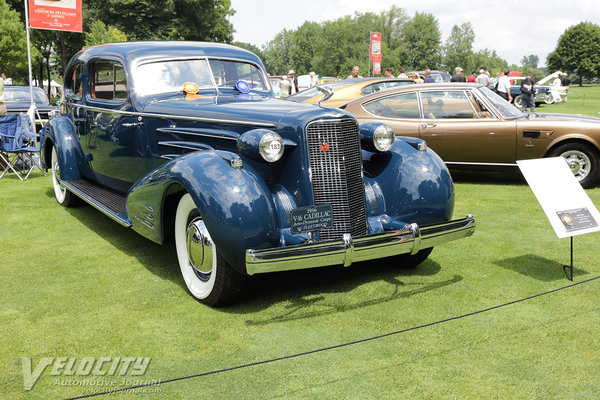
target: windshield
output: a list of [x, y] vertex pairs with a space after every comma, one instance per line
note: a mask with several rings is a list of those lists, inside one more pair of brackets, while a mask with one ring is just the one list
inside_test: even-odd
[[510, 119], [522, 117], [525, 114], [503, 98], [486, 87], [481, 87], [479, 90], [495, 107], [504, 119]]
[[136, 91], [143, 96], [165, 93], [182, 91], [184, 83], [193, 82], [201, 89], [218, 87], [223, 88], [234, 88], [238, 80], [246, 81], [252, 91], [269, 92], [270, 88], [262, 72], [256, 65], [244, 62], [224, 60], [190, 59], [185, 60], [177, 60], [156, 62], [140, 65], [135, 72]]
[[[10, 103], [11, 102], [17, 103], [18, 102], [30, 102], [30, 92], [29, 87], [19, 88], [14, 88], [5, 87], [4, 96], [5, 94], [5, 101]], [[45, 92], [39, 88], [33, 87], [34, 102], [48, 104], [49, 101]]]

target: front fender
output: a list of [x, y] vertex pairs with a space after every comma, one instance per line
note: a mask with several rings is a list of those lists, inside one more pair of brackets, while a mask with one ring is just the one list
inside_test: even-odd
[[127, 207], [133, 230], [158, 243], [163, 243], [166, 210], [164, 208], [166, 192], [174, 184], [179, 184], [191, 195], [199, 211], [214, 242], [224, 258], [236, 269], [244, 271], [244, 257], [246, 248], [266, 248], [275, 246], [278, 240], [276, 211], [269, 188], [256, 171], [247, 164], [241, 169], [234, 169], [221, 155], [214, 151], [200, 151], [187, 154], [172, 160], [160, 166], [135, 184], [128, 194]]
[[[363, 153], [363, 163], [365, 171], [365, 183], [377, 190], [367, 190], [367, 207], [370, 203], [378, 206], [376, 212], [409, 223], [415, 222], [420, 225], [436, 223], [451, 220], [453, 211], [455, 191], [451, 176], [447, 168], [439, 156], [429, 148], [424, 151], [420, 151], [415, 143], [405, 141], [398, 137], [390, 151], [383, 153]], [[369, 196], [374, 198], [369, 201]]]
[[77, 128], [69, 117], [65, 116], [59, 116], [49, 120], [44, 129], [44, 138], [41, 152], [44, 164], [47, 168], [50, 163], [52, 145], [56, 149], [61, 175], [61, 180], [76, 180], [81, 179], [82, 175], [88, 174], [91, 169], [85, 158], [84, 153], [80, 145], [77, 133]]

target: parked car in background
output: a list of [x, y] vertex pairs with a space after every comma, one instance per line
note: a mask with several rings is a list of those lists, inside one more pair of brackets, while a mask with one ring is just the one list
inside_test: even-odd
[[377, 121], [384, 122], [392, 128], [395, 135], [410, 136], [426, 140], [427, 144], [436, 151], [448, 166], [456, 168], [483, 168], [490, 169], [515, 168], [517, 160], [559, 156], [564, 157], [578, 180], [586, 188], [597, 184], [600, 178], [600, 118], [580, 115], [524, 113], [483, 85], [454, 83], [450, 84], [427, 84], [401, 87], [363, 97], [346, 105], [344, 109], [350, 112], [362, 123]]
[[[521, 81], [527, 77], [524, 76], [510, 76], [511, 82], [511, 101], [517, 108], [521, 109], [522, 105], [521, 88], [520, 90]], [[541, 85], [536, 85], [535, 92], [535, 102], [536, 106], [543, 103], [548, 104], [552, 104], [554, 100], [550, 91], [551, 88], [549, 86]], [[497, 78], [492, 78], [490, 85], [490, 89], [494, 90], [497, 84]]]
[[[348, 79], [331, 82], [308, 89], [288, 97], [287, 100], [312, 104], [318, 103], [333, 107], [337, 107], [353, 100], [359, 97], [393, 87], [413, 84], [415, 83], [412, 79], [400, 78], [358, 78], [356, 79]], [[323, 87], [333, 90], [333, 95], [324, 100], [325, 94], [318, 87]]]
[[395, 138], [390, 128], [379, 122], [360, 124], [346, 111], [274, 99], [262, 61], [252, 53], [231, 45], [197, 42], [127, 42], [88, 47], [75, 55], [67, 66], [60, 115], [49, 120], [42, 156], [51, 171], [56, 202], [69, 208], [79, 197], [124, 227], [129, 227], [150, 240], [161, 244], [173, 236], [178, 260], [186, 286], [192, 295], [209, 306], [230, 302], [240, 290], [245, 275], [336, 265], [348, 266], [356, 262], [384, 258], [401, 266], [415, 265], [427, 258], [434, 246], [473, 234], [475, 224], [472, 215], [452, 221], [455, 192], [450, 174], [441, 159], [418, 138]]
[[[31, 103], [30, 86], [18, 86], [6, 85], [4, 89], [5, 102], [8, 114], [13, 114], [26, 113], [30, 107]], [[36, 121], [40, 126], [48, 121], [50, 112], [51, 113], [58, 110], [58, 106], [50, 105], [48, 97], [45, 91], [39, 87], [33, 87], [33, 94], [34, 102], [39, 114], [39, 119], [36, 115]]]
[[274, 76], [269, 75], [268, 78], [270, 82], [273, 92], [273, 93], [276, 98], [280, 98], [281, 94], [280, 82], [284, 79], [287, 79], [287, 77], [282, 75], [272, 75]]
[[[450, 82], [451, 78], [451, 76], [448, 72], [437, 70], [432, 70], [431, 75], [435, 81], [435, 83], [437, 83]], [[412, 77], [416, 79], [420, 79], [424, 80], [425, 74], [424, 76], [424, 71], [408, 71], [410, 72], [406, 72], [407, 76]]]

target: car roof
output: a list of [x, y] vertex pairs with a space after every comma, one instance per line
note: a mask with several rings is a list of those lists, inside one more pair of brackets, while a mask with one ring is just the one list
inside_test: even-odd
[[[317, 86], [328, 87], [334, 90], [355, 85], [365, 85], [369, 83], [384, 82], [407, 82], [414, 83], [414, 80], [405, 78], [374, 77], [373, 77], [369, 77], [365, 78], [351, 78], [342, 80], [323, 83]], [[323, 94], [319, 91], [316, 91], [315, 88], [310, 88], [287, 97], [287, 100], [297, 101], [299, 102], [316, 97]]]
[[110, 43], [92, 46], [83, 49], [72, 58], [85, 61], [95, 57], [114, 57], [126, 60], [127, 63], [138, 63], [149, 62], [155, 60], [173, 58], [181, 58], [188, 54], [190, 58], [195, 57], [207, 57], [240, 59], [253, 62], [262, 66], [261, 60], [253, 53], [247, 50], [234, 46], [226, 44], [208, 42], [190, 41], [142, 41], [138, 42], [128, 42]]
[[485, 87], [486, 85], [475, 83], [452, 83], [447, 82], [443, 83], [427, 83], [411, 85], [406, 85], [389, 88], [361, 97], [350, 102], [347, 105], [357, 102], [364, 102], [380, 95], [387, 95], [409, 91], [422, 90], [426, 89], [437, 90], [460, 89], [468, 89]]

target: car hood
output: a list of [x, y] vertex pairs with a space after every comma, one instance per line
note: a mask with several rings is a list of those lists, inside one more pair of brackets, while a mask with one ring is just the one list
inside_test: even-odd
[[535, 115], [535, 119], [541, 119], [551, 121], [562, 121], [585, 122], [600, 123], [600, 118], [596, 117], [579, 114], [552, 113], [541, 113]]
[[142, 111], [146, 113], [173, 115], [221, 120], [229, 120], [247, 123], [270, 124], [280, 127], [288, 122], [296, 124], [327, 116], [334, 118], [338, 118], [350, 115], [342, 110], [327, 107], [323, 107], [260, 96], [250, 95], [227, 95], [193, 96], [189, 97], [181, 96], [157, 99], [143, 106]]
[[[5, 102], [8, 111], [17, 112], [26, 112], [29, 108], [31, 104], [30, 102]], [[58, 107], [41, 103], [35, 103], [36, 107], [40, 112], [45, 112], [53, 110], [58, 109]]]

